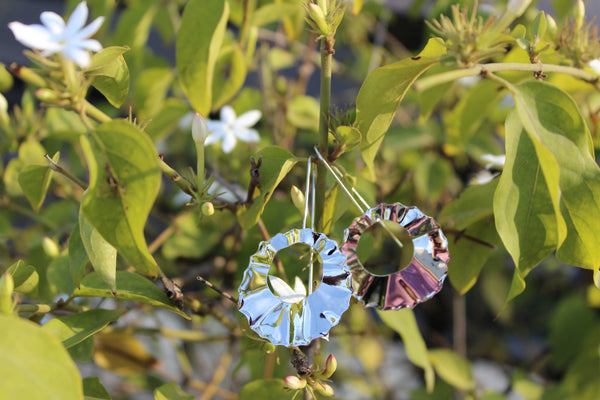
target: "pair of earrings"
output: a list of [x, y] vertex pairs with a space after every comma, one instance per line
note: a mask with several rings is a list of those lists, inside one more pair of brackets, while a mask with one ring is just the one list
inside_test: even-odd
[[[326, 336], [331, 328], [339, 323], [342, 315], [349, 307], [350, 298], [354, 296], [366, 306], [386, 310], [411, 308], [435, 295], [441, 288], [447, 272], [448, 253], [447, 240], [435, 222], [415, 207], [407, 207], [399, 203], [384, 204], [371, 208], [353, 187], [353, 196], [336, 173], [316, 150], [318, 156], [336, 180], [339, 185], [362, 213], [344, 232], [344, 240], [341, 246], [323, 234], [314, 231], [314, 210], [312, 214], [310, 229], [306, 227], [310, 196], [314, 206], [315, 180], [313, 175], [311, 191], [311, 162], [309, 157], [308, 166], [303, 227], [278, 234], [269, 240], [261, 242], [257, 251], [251, 258], [239, 288], [238, 310], [247, 317], [250, 327], [260, 336], [276, 345], [291, 346], [306, 345], [316, 338]], [[414, 251], [410, 264], [400, 271], [386, 275], [377, 275], [366, 270], [357, 255], [357, 248], [362, 234], [374, 225], [383, 221], [389, 221], [399, 224], [406, 229], [412, 240]], [[274, 286], [269, 271], [277, 253], [281, 250], [299, 243], [311, 246], [308, 295], [292, 296], [288, 299], [274, 294], [269, 285]], [[316, 289], [312, 291], [313, 273], [313, 251], [317, 254], [322, 267], [321, 280]]]

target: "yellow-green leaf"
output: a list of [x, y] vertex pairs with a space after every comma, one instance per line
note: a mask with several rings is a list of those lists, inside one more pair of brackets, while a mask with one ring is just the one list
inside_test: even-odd
[[451, 350], [445, 349], [435, 349], [429, 351], [429, 358], [437, 374], [448, 383], [462, 391], [471, 391], [474, 387], [474, 382], [472, 374], [472, 369], [470, 364], [467, 360]]

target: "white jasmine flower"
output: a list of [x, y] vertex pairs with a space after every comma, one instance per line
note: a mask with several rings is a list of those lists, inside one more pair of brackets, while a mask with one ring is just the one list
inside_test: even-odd
[[220, 121], [215, 121], [211, 120], [207, 121], [208, 127], [211, 132], [204, 143], [207, 145], [220, 141], [222, 149], [225, 153], [230, 153], [235, 146], [237, 140], [248, 142], [259, 142], [259, 136], [257, 131], [249, 128], [256, 124], [260, 119], [262, 115], [259, 110], [251, 110], [237, 117], [234, 110], [231, 106], [226, 105], [221, 109], [220, 116]]
[[481, 160], [486, 162], [486, 164], [485, 168], [487, 169], [498, 168], [500, 169], [504, 167], [506, 156], [504, 155], [499, 155], [485, 154], [481, 156]]
[[483, 169], [471, 177], [470, 184], [475, 185], [482, 185], [488, 183], [493, 180], [493, 179], [499, 175], [499, 173], [493, 173], [486, 169]]
[[282, 301], [288, 303], [296, 303], [301, 301], [305, 298], [307, 294], [306, 289], [301, 279], [297, 275], [295, 278], [294, 288], [292, 289], [286, 282], [279, 278], [273, 276], [269, 276], [269, 281], [273, 289]]
[[600, 59], [594, 59], [589, 62], [589, 66], [596, 74], [600, 75]]
[[42, 55], [46, 56], [61, 52], [65, 57], [70, 59], [83, 68], [89, 66], [91, 59], [89, 51], [97, 52], [103, 49], [99, 41], [89, 38], [96, 33], [104, 21], [104, 17], [97, 17], [91, 24], [84, 26], [88, 16], [88, 8], [84, 0], [75, 9], [66, 23], [61, 16], [53, 12], [45, 11], [39, 16], [43, 25], [38, 24], [28, 25], [15, 21], [8, 24], [17, 41], [30, 48], [42, 51]]

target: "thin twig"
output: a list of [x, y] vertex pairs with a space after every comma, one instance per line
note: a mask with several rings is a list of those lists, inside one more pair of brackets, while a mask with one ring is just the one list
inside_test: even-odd
[[78, 185], [81, 189], [86, 190], [88, 186], [82, 181], [76, 177], [66, 170], [52, 159], [48, 154], [43, 155], [49, 162], [49, 168], [59, 173]]
[[238, 299], [237, 299], [229, 293], [225, 292], [211, 283], [211, 282], [198, 275], [196, 278], [199, 281], [203, 283], [210, 288], [228, 300], [232, 302], [237, 305], [238, 303]]
[[209, 400], [216, 394], [219, 384], [223, 381], [226, 376], [227, 371], [230, 365], [232, 360], [232, 356], [231, 351], [227, 350], [222, 355], [219, 363], [214, 371], [213, 377], [207, 386], [200, 400]]
[[478, 238], [468, 235], [464, 233], [464, 230], [460, 231], [448, 228], [443, 228], [446, 233], [454, 235], [456, 238], [456, 240], [463, 238], [474, 242], [475, 243], [488, 247], [492, 249], [496, 249], [498, 247], [495, 245], [487, 242]]

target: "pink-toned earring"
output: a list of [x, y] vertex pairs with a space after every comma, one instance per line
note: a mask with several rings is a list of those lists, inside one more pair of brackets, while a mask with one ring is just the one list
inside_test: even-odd
[[[412, 308], [432, 297], [441, 290], [447, 271], [447, 264], [449, 260], [448, 243], [443, 233], [434, 220], [421, 212], [418, 208], [405, 206], [400, 203], [384, 204], [371, 208], [355, 189], [351, 187], [352, 193], [347, 189], [334, 169], [316, 152], [344, 191], [363, 215], [355, 219], [345, 231], [341, 250], [347, 257], [347, 262], [352, 274], [354, 296], [368, 307], [375, 307], [382, 310], [393, 310], [403, 308]], [[414, 251], [410, 264], [405, 268], [391, 274], [381, 275], [374, 274], [365, 269], [357, 254], [357, 247], [362, 234], [372, 226], [383, 221], [389, 221], [399, 224], [406, 229], [412, 240]], [[392, 237], [398, 242], [394, 235], [388, 231]], [[387, 226], [381, 225], [387, 231]]]

